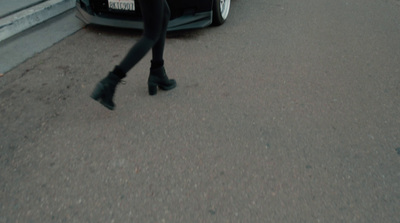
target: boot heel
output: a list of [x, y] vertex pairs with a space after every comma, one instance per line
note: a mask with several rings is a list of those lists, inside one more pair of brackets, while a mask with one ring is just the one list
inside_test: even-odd
[[148, 86], [149, 95], [156, 95], [157, 93], [157, 84], [151, 83], [149, 83]]
[[104, 86], [100, 83], [98, 83], [91, 95], [91, 99], [92, 98], [97, 101], [99, 101], [103, 94], [104, 90]]

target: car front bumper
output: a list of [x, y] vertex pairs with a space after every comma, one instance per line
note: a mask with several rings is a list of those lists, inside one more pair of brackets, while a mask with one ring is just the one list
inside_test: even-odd
[[[125, 19], [108, 17], [104, 17], [97, 15], [93, 12], [92, 12], [88, 6], [82, 7], [80, 0], [77, 0], [76, 7], [76, 16], [81, 20], [87, 24], [93, 24], [124, 28], [139, 29], [143, 29], [143, 23], [141, 19]], [[203, 28], [209, 26], [212, 22], [212, 11], [204, 12], [184, 15], [173, 19], [169, 22], [168, 31], [182, 30], [189, 29]]]

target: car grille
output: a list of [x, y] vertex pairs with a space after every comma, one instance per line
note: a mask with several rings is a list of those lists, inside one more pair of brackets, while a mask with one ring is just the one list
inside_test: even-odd
[[137, 1], [135, 1], [136, 11], [132, 12], [133, 11], [124, 11], [109, 9], [108, 4], [108, 0], [90, 0], [90, 6], [91, 4], [93, 10], [96, 14], [103, 15], [115, 16], [119, 16], [126, 17], [124, 16], [135, 17], [141, 17], [140, 8], [138, 5]]

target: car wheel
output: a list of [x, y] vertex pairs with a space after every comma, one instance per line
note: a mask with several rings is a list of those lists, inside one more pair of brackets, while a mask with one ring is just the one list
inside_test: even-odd
[[231, 0], [214, 0], [213, 3], [213, 24], [215, 25], [219, 25], [223, 24], [226, 20], [228, 16], [229, 13]]

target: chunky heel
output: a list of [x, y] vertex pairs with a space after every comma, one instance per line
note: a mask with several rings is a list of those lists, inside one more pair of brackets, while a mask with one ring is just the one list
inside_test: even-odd
[[148, 87], [149, 95], [156, 95], [157, 93], [157, 86], [158, 88], [157, 84], [152, 83], [148, 83]]
[[149, 94], [152, 95], [158, 94], [157, 93], [158, 88], [162, 90], [167, 91], [172, 89], [176, 87], [176, 81], [173, 79], [169, 79], [165, 72], [165, 71], [164, 67], [154, 69], [150, 69], [150, 73], [148, 81]]
[[103, 94], [104, 90], [104, 88], [103, 84], [99, 83], [98, 83], [91, 95], [91, 98], [97, 101], [99, 101]]

